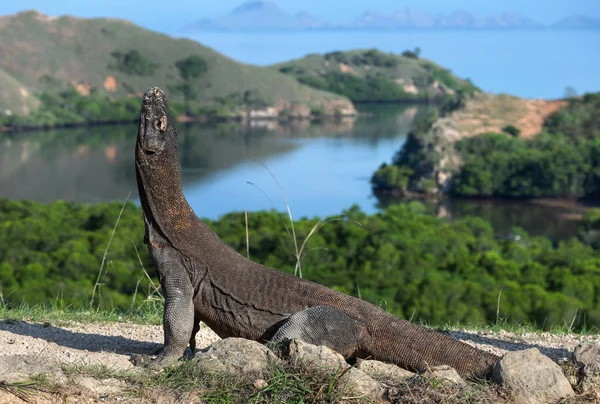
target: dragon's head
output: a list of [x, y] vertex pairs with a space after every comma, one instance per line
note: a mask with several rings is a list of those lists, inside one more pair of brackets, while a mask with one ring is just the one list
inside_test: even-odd
[[158, 158], [162, 155], [167, 154], [177, 153], [177, 131], [175, 122], [171, 114], [167, 102], [166, 95], [159, 87], [152, 87], [143, 95], [138, 133], [136, 158], [145, 160]]

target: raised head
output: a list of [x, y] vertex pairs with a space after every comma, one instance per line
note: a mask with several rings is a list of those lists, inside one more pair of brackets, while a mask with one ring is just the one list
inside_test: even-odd
[[181, 180], [181, 167], [179, 159], [176, 123], [169, 110], [165, 93], [157, 87], [153, 87], [143, 94], [135, 155], [136, 174], [140, 199], [144, 214], [146, 226], [145, 242], [157, 241], [161, 243], [180, 246], [184, 243], [183, 238], [175, 235], [184, 229], [188, 229], [196, 216], [184, 197]]
[[150, 160], [162, 157], [166, 154], [170, 154], [178, 157], [177, 150], [177, 131], [175, 123], [168, 106], [166, 94], [159, 87], [152, 87], [143, 95], [138, 134], [138, 141], [136, 157], [139, 160]]

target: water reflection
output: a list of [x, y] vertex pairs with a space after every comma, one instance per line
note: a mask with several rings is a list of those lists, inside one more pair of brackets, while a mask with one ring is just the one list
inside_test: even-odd
[[[124, 200], [131, 191], [133, 199], [137, 198], [137, 191], [133, 159], [136, 131], [135, 125], [69, 129], [14, 135], [3, 139], [0, 151], [0, 188], [3, 196], [49, 202], [59, 199], [93, 202], [111, 200]], [[293, 146], [270, 140], [265, 131], [252, 129], [246, 131], [218, 128], [204, 128], [185, 126], [180, 129], [181, 156], [184, 167], [189, 168], [184, 178], [184, 184], [194, 183], [208, 176], [214, 171], [228, 168], [250, 155], [263, 158], [271, 154], [282, 153], [292, 150]]]
[[[577, 231], [577, 226], [584, 213], [592, 206], [569, 201], [551, 200], [525, 201], [501, 199], [479, 199], [447, 198], [440, 201], [428, 201], [424, 203], [429, 212], [439, 217], [454, 220], [469, 216], [480, 217], [491, 224], [498, 238], [513, 238], [515, 227], [526, 230], [531, 236], [547, 236], [554, 240], [565, 240], [575, 235]], [[392, 204], [402, 202], [385, 196], [380, 196], [378, 206], [382, 208]]]
[[[202, 195], [194, 194], [194, 190], [201, 190], [203, 184], [213, 184], [221, 177], [226, 181], [216, 186], [221, 189], [228, 186], [226, 174], [237, 168], [246, 168], [244, 182], [256, 179], [244, 164], [254, 161], [273, 162], [273, 159], [284, 158], [282, 166], [275, 163], [274, 171], [285, 172], [294, 154], [323, 139], [340, 140], [328, 153], [344, 153], [343, 145], [353, 145], [367, 149], [381, 147], [380, 141], [388, 141], [384, 147], [386, 153], [373, 163], [375, 167], [393, 153], [408, 130], [418, 107], [370, 107], [363, 110], [374, 114], [369, 118], [347, 119], [314, 124], [304, 121], [282, 125], [272, 121], [257, 122], [244, 126], [238, 124], [204, 125], [180, 125], [179, 134], [184, 187], [192, 202], [202, 200], [204, 204], [213, 199], [216, 207], [220, 202], [217, 196], [206, 193]], [[92, 127], [0, 135], [0, 196], [49, 202], [60, 199], [92, 202], [112, 200], [124, 200], [130, 192], [133, 199], [137, 198], [133, 157], [137, 129], [135, 125]], [[229, 196], [236, 200], [226, 205], [239, 210], [245, 209], [243, 190], [239, 195]], [[328, 166], [322, 168], [320, 181], [336, 182], [326, 175], [335, 170]], [[334, 156], [310, 156], [301, 157], [306, 161], [317, 158], [324, 164]], [[200, 213], [211, 217], [225, 212], [209, 208]], [[347, 173], [352, 176], [370, 177], [371, 171]], [[305, 184], [304, 193], [319, 192]], [[371, 192], [365, 183], [361, 192], [367, 195]], [[259, 208], [270, 208], [269, 203], [263, 204]], [[297, 175], [303, 175], [301, 170], [296, 170]]]

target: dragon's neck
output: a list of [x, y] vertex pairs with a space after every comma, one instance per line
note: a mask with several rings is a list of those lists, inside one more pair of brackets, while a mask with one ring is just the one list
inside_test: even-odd
[[183, 194], [181, 178], [181, 168], [177, 157], [167, 155], [150, 163], [140, 158], [136, 158], [136, 173], [139, 195], [146, 221], [146, 240], [152, 242], [153, 231], [159, 234], [162, 242], [167, 242], [176, 248], [188, 238], [187, 234], [198, 219]]

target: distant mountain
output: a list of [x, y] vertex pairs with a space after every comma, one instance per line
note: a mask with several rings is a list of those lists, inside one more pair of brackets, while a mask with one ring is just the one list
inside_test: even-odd
[[596, 18], [592, 18], [580, 15], [573, 15], [561, 20], [554, 23], [551, 27], [559, 29], [600, 29], [600, 19]]
[[301, 11], [295, 15], [290, 14], [282, 10], [275, 4], [271, 2], [261, 1], [252, 1], [243, 4], [234, 9], [230, 14], [212, 20], [206, 19], [200, 20], [185, 27], [183, 31], [244, 31], [248, 30], [297, 29], [306, 29], [324, 26], [326, 24], [318, 18], [305, 11]]
[[197, 31], [247, 31], [272, 30], [340, 29], [515, 29], [548, 28], [583, 29], [600, 28], [600, 20], [581, 16], [572, 16], [549, 26], [543, 25], [529, 18], [513, 13], [507, 12], [502, 14], [485, 17], [476, 16], [466, 10], [458, 10], [448, 16], [440, 13], [425, 13], [409, 8], [399, 9], [391, 13], [373, 12], [365, 12], [354, 20], [343, 23], [334, 24], [323, 20], [305, 11], [292, 14], [280, 9], [276, 4], [266, 1], [251, 1], [242, 4], [226, 15], [213, 19], [203, 19], [195, 22], [185, 27], [184, 31], [190, 32]]

